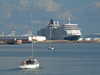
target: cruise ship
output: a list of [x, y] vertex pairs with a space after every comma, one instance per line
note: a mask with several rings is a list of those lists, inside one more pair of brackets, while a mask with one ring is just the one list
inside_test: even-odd
[[[59, 25], [59, 22], [57, 21], [57, 23], [55, 23], [55, 21], [53, 21], [53, 19], [50, 20], [50, 23], [45, 28], [41, 28], [40, 30], [37, 31], [37, 35], [42, 35], [42, 36], [46, 36], [47, 39], [49, 40], [50, 39], [50, 33], [51, 33], [51, 40], [70, 40], [70, 41], [77, 41], [82, 36], [81, 29], [80, 28], [78, 28], [78, 24], [72, 24], [70, 23], [70, 18], [69, 18], [69, 23], [68, 24], [62, 24], [62, 25]], [[52, 29], [50, 30], [50, 29]], [[51, 32], [50, 32], [51, 31]]]

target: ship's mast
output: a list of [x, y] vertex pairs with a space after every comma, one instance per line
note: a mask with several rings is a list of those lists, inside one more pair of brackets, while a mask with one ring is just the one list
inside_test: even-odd
[[69, 25], [70, 23], [70, 16], [69, 18]]

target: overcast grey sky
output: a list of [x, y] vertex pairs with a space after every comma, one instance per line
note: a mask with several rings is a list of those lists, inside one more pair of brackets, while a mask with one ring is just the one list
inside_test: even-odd
[[49, 22], [49, 21], [51, 18], [55, 20], [60, 22], [60, 24], [67, 23], [68, 23], [68, 19], [70, 16], [71, 20], [71, 23], [78, 23], [80, 28], [81, 28], [82, 32], [83, 35], [90, 34], [100, 33], [100, 1], [98, 0], [0, 0], [0, 30], [1, 34], [3, 29], [4, 30], [6, 35], [11, 33], [11, 30], [15, 29], [16, 30], [16, 34], [18, 35], [22, 34], [27, 33], [27, 30], [31, 28], [31, 24], [30, 20], [31, 10], [33, 11], [34, 33], [35, 35], [36, 33], [36, 31], [42, 27], [43, 27], [43, 20], [45, 20], [45, 27]]

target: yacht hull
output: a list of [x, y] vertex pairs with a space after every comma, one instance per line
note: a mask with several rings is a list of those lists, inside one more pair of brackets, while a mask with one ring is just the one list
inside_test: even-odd
[[54, 50], [54, 47], [49, 47], [48, 50]]
[[22, 69], [32, 69], [39, 68], [39, 64], [31, 64], [25, 65], [27, 64], [23, 65], [18, 66]]

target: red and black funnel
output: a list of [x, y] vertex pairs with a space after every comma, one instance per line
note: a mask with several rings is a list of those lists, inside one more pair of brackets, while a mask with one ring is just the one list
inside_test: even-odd
[[53, 24], [54, 24], [53, 21], [53, 19], [50, 20], [50, 25]]

